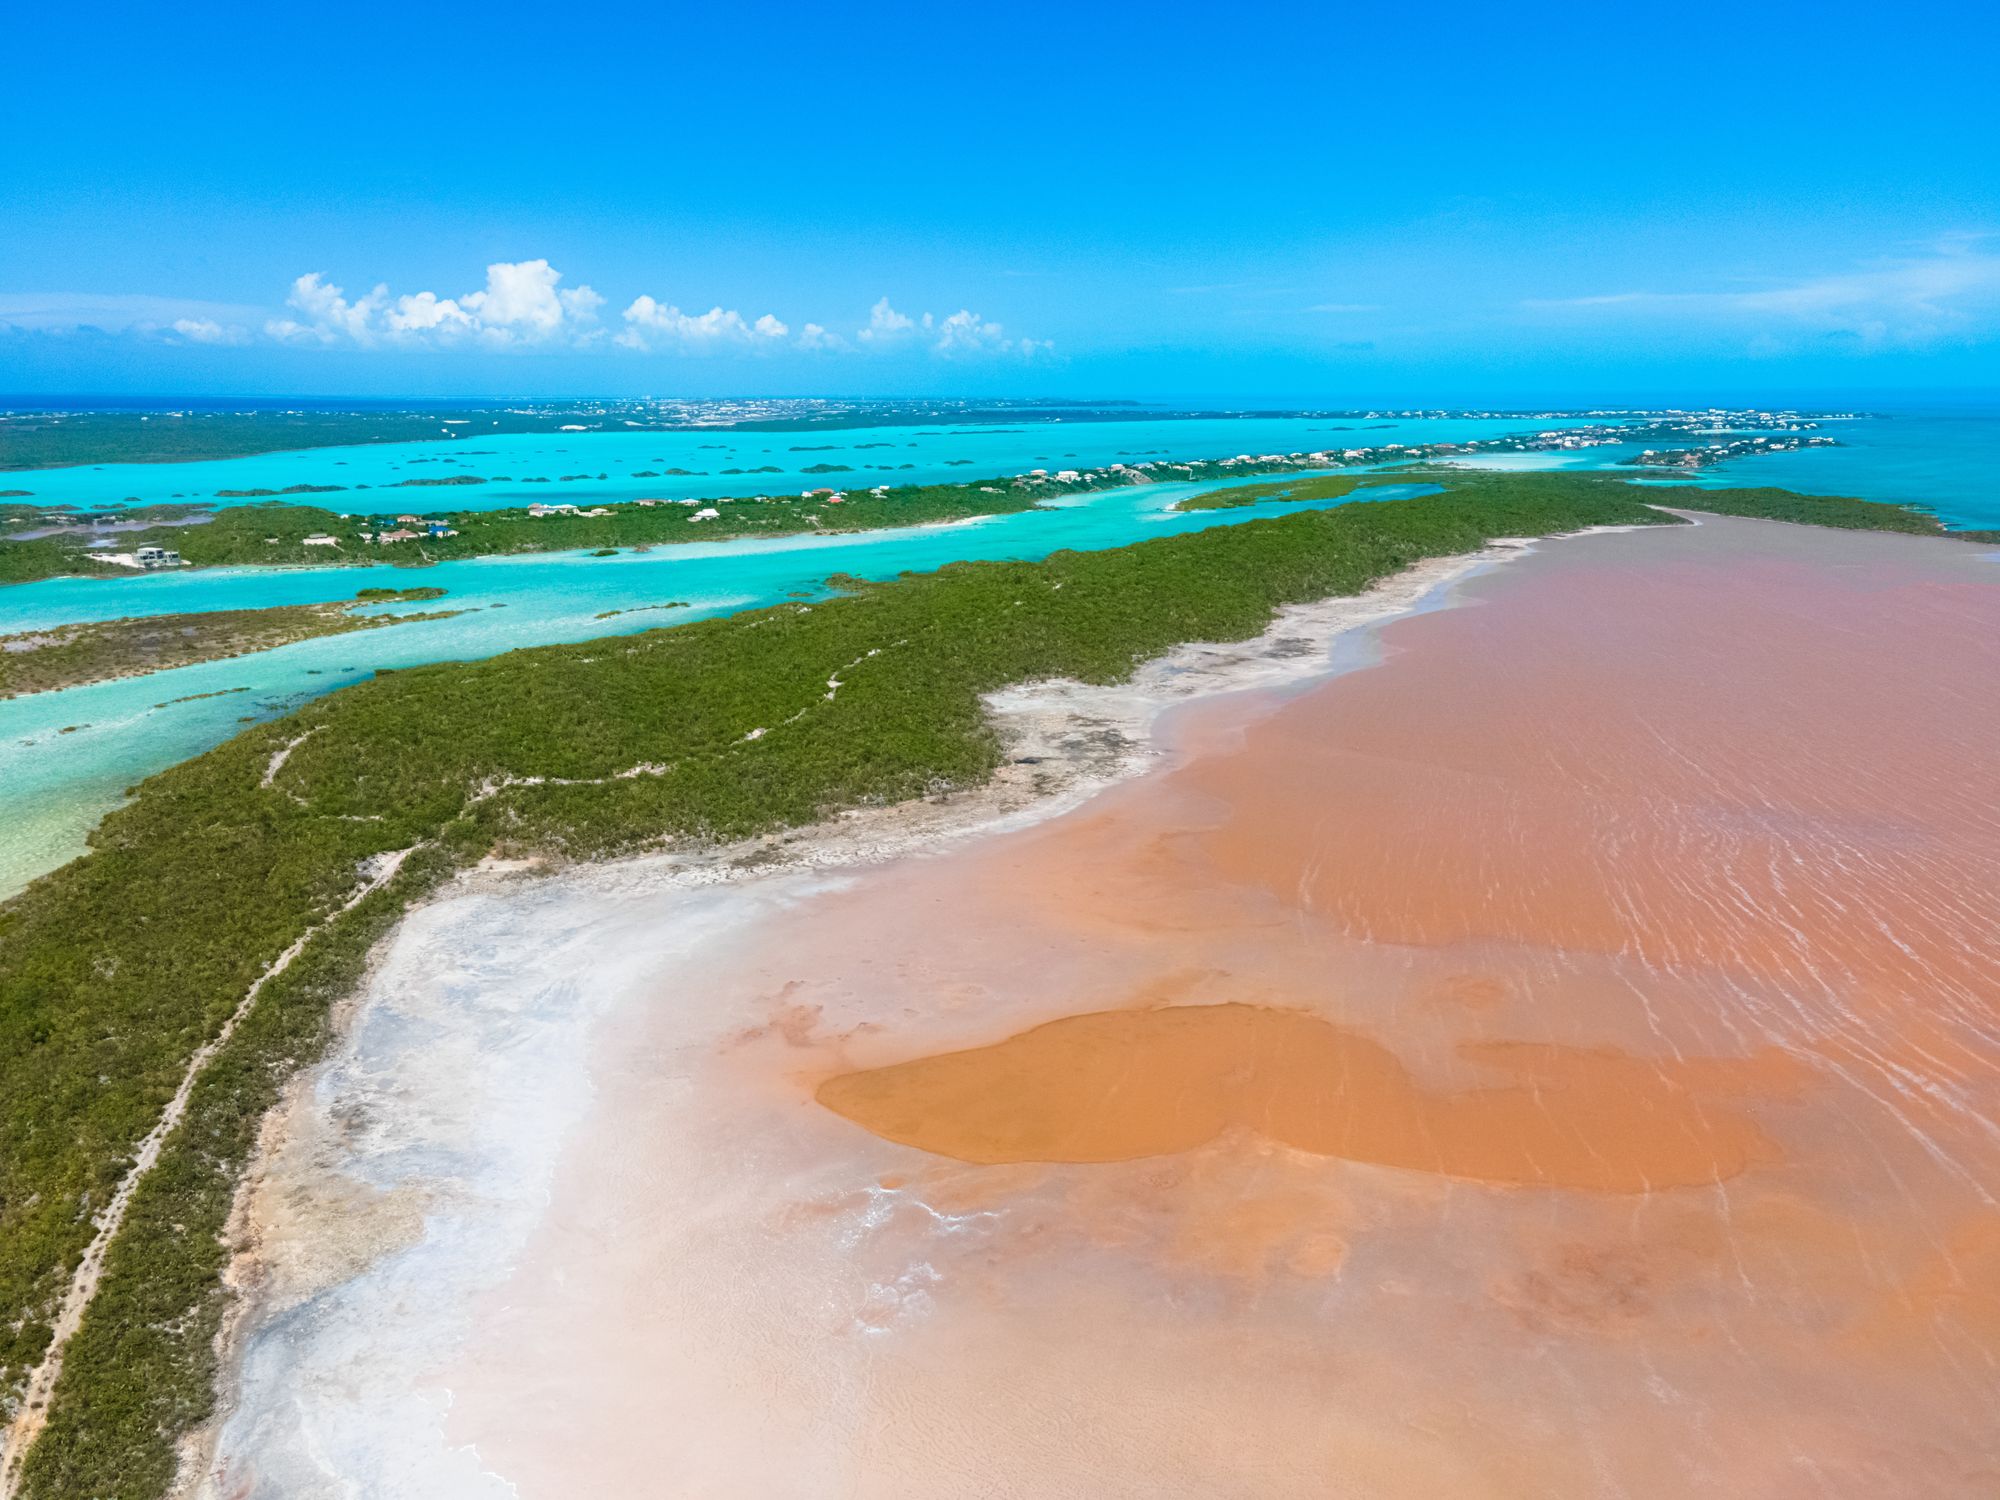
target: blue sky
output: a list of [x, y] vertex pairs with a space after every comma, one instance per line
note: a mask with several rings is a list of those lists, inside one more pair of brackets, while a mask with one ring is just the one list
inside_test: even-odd
[[28, 6], [11, 14], [0, 160], [0, 392], [209, 394], [944, 393], [1401, 402], [1705, 399], [2000, 389], [2000, 24], [1991, 5], [1504, 6], [1452, 2], [1421, 8], [1320, 5], [696, 6]]

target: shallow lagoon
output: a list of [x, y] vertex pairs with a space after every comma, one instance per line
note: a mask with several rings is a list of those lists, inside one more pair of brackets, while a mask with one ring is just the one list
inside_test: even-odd
[[[227, 739], [246, 722], [268, 719], [379, 669], [484, 657], [521, 647], [637, 632], [823, 592], [833, 573], [879, 578], [975, 559], [1035, 559], [1062, 549], [1088, 550], [1295, 511], [1288, 501], [1180, 514], [1169, 509], [1182, 497], [1218, 485], [1157, 484], [1108, 491], [1026, 512], [940, 525], [836, 536], [683, 544], [602, 557], [571, 553], [473, 559], [391, 576], [447, 590], [444, 600], [375, 606], [376, 614], [462, 609], [456, 617], [294, 643], [268, 652], [0, 702], [0, 895], [83, 851], [85, 834], [131, 784]], [[0, 590], [0, 635], [85, 619], [347, 599], [385, 574], [344, 567], [288, 570], [226, 569], [106, 581], [62, 579]], [[1420, 486], [1385, 485], [1366, 492], [1376, 500], [1423, 492]], [[685, 601], [685, 609], [657, 609], [668, 601]]]
[[[1321, 417], [1247, 417], [796, 430], [779, 432], [703, 429], [680, 431], [476, 435], [427, 442], [344, 446], [176, 464], [124, 464], [32, 471], [9, 476], [7, 487], [28, 489], [36, 503], [95, 505], [197, 500], [211, 504], [220, 490], [281, 490], [294, 485], [342, 485], [345, 491], [289, 498], [342, 512], [506, 508], [539, 500], [591, 503], [648, 497], [711, 498], [817, 487], [953, 482], [1042, 469], [1083, 468], [1151, 459], [1213, 459], [1238, 454], [1459, 441], [1580, 424], [1511, 418], [1370, 420]], [[484, 484], [412, 485], [408, 481], [478, 476]]]
[[[232, 569], [102, 580], [61, 579], [0, 589], [0, 635], [68, 621], [345, 599], [370, 584], [419, 582], [449, 591], [443, 604], [381, 606], [383, 613], [459, 607], [460, 617], [294, 644], [269, 653], [0, 703], [0, 896], [82, 850], [84, 834], [133, 782], [371, 671], [660, 627], [814, 592], [835, 571], [879, 578], [965, 559], [1034, 558], [1062, 548], [1112, 548], [1151, 535], [1286, 513], [1287, 503], [1176, 515], [1167, 507], [1203, 486], [1161, 484], [1077, 498], [1046, 510], [893, 532], [678, 545], [602, 558], [570, 553], [451, 562], [422, 570]], [[591, 472], [590, 482], [397, 489], [367, 502], [422, 509], [492, 508], [553, 495], [582, 502], [657, 494], [727, 495], [832, 482], [956, 480], [1042, 467], [1472, 438], [1574, 425], [1513, 419], [1348, 420], [1319, 417], [1170, 420], [748, 432], [521, 434], [428, 443], [316, 449], [211, 462], [36, 471], [18, 478], [40, 500], [97, 503], [303, 483], [394, 483], [410, 474]], [[1673, 485], [1769, 485], [1931, 506], [1954, 526], [2000, 527], [2000, 493], [1991, 456], [2000, 413], [1964, 409], [1826, 423], [1844, 446], [1733, 460]], [[1637, 451], [1633, 444], [1570, 453], [1488, 457], [1485, 464], [1607, 468]], [[804, 473], [819, 462], [916, 464], [888, 475]], [[706, 479], [633, 479], [662, 461], [715, 471]], [[782, 475], [721, 475], [769, 463], [788, 466]], [[355, 495], [298, 498], [360, 508]], [[685, 600], [684, 611], [648, 608]]]
[[1872, 500], [1930, 507], [1951, 526], [1968, 529], [2000, 529], [2000, 409], [1967, 408], [1940, 412], [1900, 412], [1883, 419], [1867, 418], [1823, 424], [1823, 431], [1841, 441], [1841, 447], [1808, 449], [1729, 461], [1707, 471], [1694, 482], [1704, 485], [1766, 485], [1819, 494], [1841, 494]]

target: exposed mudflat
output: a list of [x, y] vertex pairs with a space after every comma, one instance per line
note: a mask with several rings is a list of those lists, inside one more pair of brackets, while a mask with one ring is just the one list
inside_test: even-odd
[[[1299, 1496], [1989, 1496], [2000, 1486], [2000, 760], [2000, 565], [1963, 544], [1714, 521], [1549, 543], [1497, 570], [1439, 566], [1387, 597], [1292, 613], [1259, 644], [1185, 652], [1116, 692], [1040, 686], [997, 703], [1018, 759], [991, 789], [702, 860], [654, 859], [536, 878], [490, 874], [404, 924], [329, 1063], [298, 1088], [245, 1198], [238, 1372], [200, 1487], [227, 1496]], [[1339, 635], [1454, 578], [1457, 606]]]

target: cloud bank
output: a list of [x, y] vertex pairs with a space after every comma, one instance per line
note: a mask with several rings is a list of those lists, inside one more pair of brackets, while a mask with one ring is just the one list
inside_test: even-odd
[[[940, 313], [883, 295], [864, 308], [749, 311], [646, 291], [611, 302], [589, 284], [575, 284], [546, 258], [493, 262], [472, 289], [396, 291], [382, 282], [354, 292], [322, 270], [296, 276], [277, 310], [182, 298], [121, 294], [0, 294], [0, 335], [60, 340], [76, 335], [208, 351], [225, 360], [230, 349], [278, 345], [305, 351], [519, 351], [663, 361], [688, 358], [871, 361], [911, 368], [925, 363], [1039, 361], [1054, 353], [1049, 341], [1020, 334], [965, 305]], [[1624, 349], [1653, 355], [1696, 348], [1751, 360], [1806, 352], [1861, 356], [1978, 346], [2000, 335], [2000, 233], [1934, 235], [1873, 259], [1798, 275], [1611, 289], [1573, 288], [1580, 294], [1522, 299], [1489, 289], [1378, 334], [1386, 349], [1436, 348], [1458, 338], [1480, 346], [1496, 335], [1566, 353]], [[1374, 349], [1376, 340], [1331, 343], [1314, 329], [1392, 311], [1372, 301], [1323, 301], [1266, 330], [1277, 346], [1308, 330], [1315, 358], [1343, 350]]]
[[385, 350], [450, 349], [577, 351], [607, 343], [636, 354], [688, 355], [790, 351], [814, 355], [1033, 358], [1051, 352], [1049, 341], [1009, 336], [1001, 325], [964, 308], [949, 314], [903, 314], [884, 295], [850, 334], [837, 331], [833, 319], [791, 322], [771, 311], [753, 317], [718, 304], [698, 313], [651, 294], [639, 294], [622, 309], [615, 334], [599, 317], [607, 299], [588, 284], [570, 286], [546, 258], [488, 264], [483, 287], [453, 295], [427, 290], [398, 294], [382, 282], [355, 296], [320, 270], [298, 275], [289, 285], [282, 313], [185, 299], [130, 295], [0, 294], [0, 331], [52, 335], [91, 333], [182, 345], [235, 346], [265, 342], [307, 349]]
[[988, 321], [965, 308], [939, 319], [928, 311], [916, 317], [897, 311], [885, 295], [871, 308], [869, 322], [854, 335], [858, 344], [878, 350], [915, 347], [927, 348], [931, 353], [948, 358], [991, 354], [1030, 358], [1052, 351], [1050, 341], [1027, 338], [1009, 338], [1000, 323]]
[[623, 308], [615, 334], [599, 318], [607, 299], [586, 283], [570, 286], [546, 258], [488, 264], [483, 287], [449, 296], [430, 289], [398, 294], [382, 282], [355, 296], [320, 271], [305, 272], [291, 281], [282, 314], [172, 298], [58, 295], [41, 297], [0, 295], [0, 329], [56, 334], [90, 331], [184, 345], [235, 346], [262, 341], [306, 349], [387, 350], [584, 350], [607, 343], [639, 355], [759, 354], [786, 351], [817, 356], [955, 360], [1044, 358], [1054, 350], [1051, 341], [1010, 335], [1002, 324], [964, 307], [948, 314], [904, 313], [883, 295], [850, 334], [837, 331], [832, 319], [791, 322], [771, 311], [752, 316], [719, 304], [697, 313], [649, 293], [636, 296]]
[[280, 342], [371, 347], [381, 344], [446, 346], [466, 340], [488, 347], [535, 345], [587, 346], [604, 335], [596, 320], [604, 298], [587, 285], [562, 288], [563, 275], [544, 259], [488, 265], [485, 288], [448, 298], [427, 290], [392, 298], [386, 283], [353, 300], [319, 272], [305, 273], [294, 280], [286, 305], [299, 316], [267, 319], [264, 334]]
[[615, 341], [622, 346], [645, 352], [666, 349], [688, 352], [706, 352], [728, 347], [741, 348], [782, 343], [790, 332], [787, 324], [768, 312], [751, 321], [735, 310], [726, 310], [718, 305], [699, 315], [685, 313], [675, 306], [659, 302], [650, 295], [640, 295], [625, 310], [622, 316], [628, 327]]

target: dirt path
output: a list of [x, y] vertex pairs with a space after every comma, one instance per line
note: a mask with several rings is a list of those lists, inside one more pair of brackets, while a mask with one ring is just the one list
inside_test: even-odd
[[376, 857], [365, 880], [334, 913], [312, 927], [281, 954], [252, 985], [215, 1037], [193, 1054], [176, 1091], [154, 1127], [142, 1141], [131, 1166], [98, 1221], [97, 1231], [79, 1264], [63, 1300], [49, 1347], [29, 1380], [22, 1402], [0, 1443], [0, 1500], [12, 1500], [17, 1493], [23, 1462], [46, 1421], [50, 1397], [61, 1374], [65, 1351], [96, 1294], [108, 1250], [118, 1233], [136, 1191], [156, 1163], [166, 1141], [183, 1118], [194, 1087], [204, 1069], [246, 1019], [268, 982], [283, 973], [317, 935], [394, 876], [414, 849], [404, 849]]

